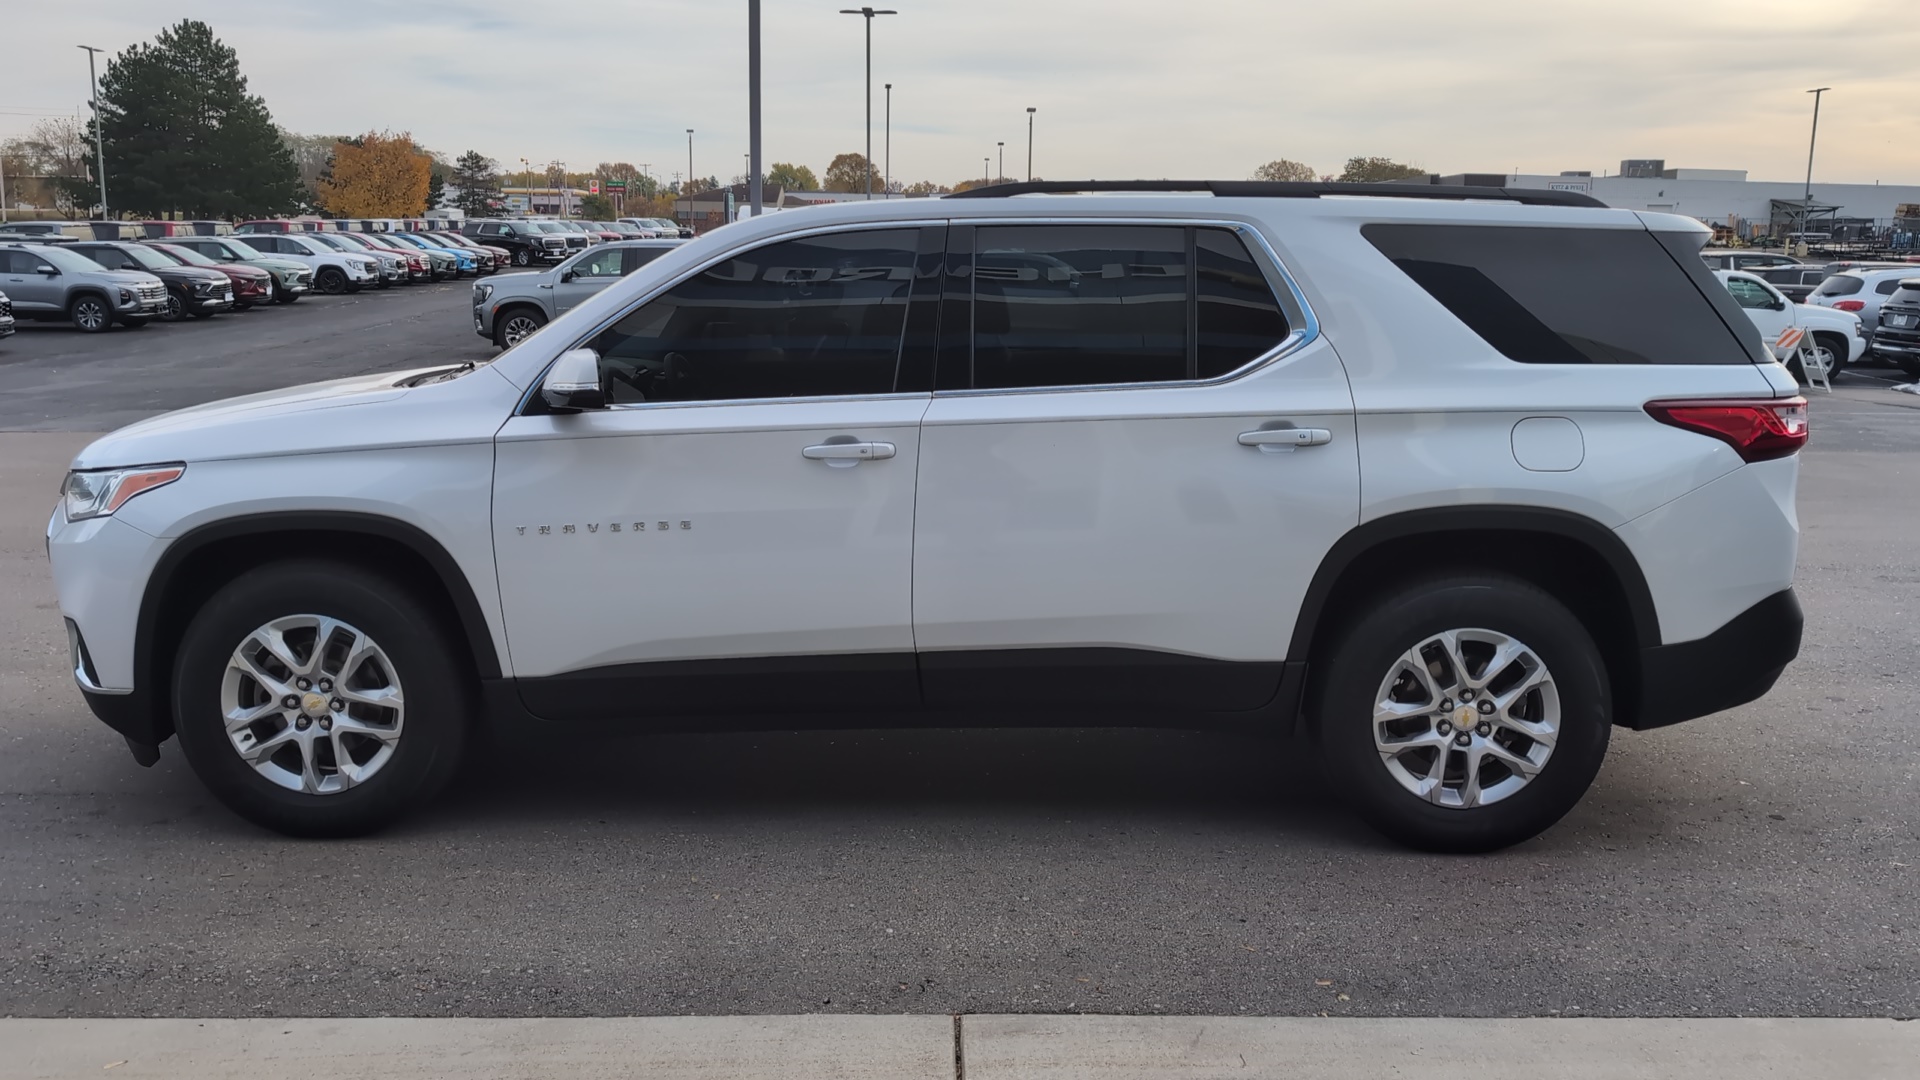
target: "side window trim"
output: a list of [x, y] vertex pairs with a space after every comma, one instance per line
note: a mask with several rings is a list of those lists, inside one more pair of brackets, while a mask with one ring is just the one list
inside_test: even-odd
[[[1047, 218], [991, 217], [954, 219], [949, 230], [947, 285], [942, 311], [936, 397], [1062, 393], [1216, 386], [1238, 381], [1295, 353], [1321, 337], [1320, 324], [1306, 296], [1264, 235], [1249, 223], [1225, 219], [1088, 217]], [[1198, 336], [1189, 332], [1189, 379], [1146, 382], [1122, 382], [982, 389], [973, 387], [973, 289], [954, 287], [959, 280], [970, 278], [976, 227], [1025, 225], [1092, 226], [1173, 226], [1187, 229], [1190, 267], [1197, 269], [1193, 247], [1200, 229], [1219, 229], [1238, 239], [1246, 249], [1288, 323], [1289, 333], [1271, 348], [1232, 371], [1206, 378], [1196, 377]], [[1188, 273], [1190, 293], [1197, 290], [1197, 272]], [[1190, 323], [1197, 321], [1197, 304], [1189, 302]], [[964, 370], [964, 383], [955, 374]]]

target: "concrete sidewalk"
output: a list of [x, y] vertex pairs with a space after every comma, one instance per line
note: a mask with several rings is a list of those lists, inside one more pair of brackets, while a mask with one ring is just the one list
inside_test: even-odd
[[331, 1080], [597, 1080], [638, 1076], [653, 1080], [840, 1080], [1193, 1080], [1226, 1077], [1362, 1080], [1398, 1076], [1451, 1080], [1757, 1080], [1842, 1076], [1850, 1080], [1907, 1080], [1920, 1075], [1920, 1022], [1834, 1019], [1533, 1019], [1513, 1020], [1026, 1016], [771, 1016], [602, 1019], [0, 1020], [0, 1079], [11, 1080], [89, 1077], [219, 1080], [327, 1077]]

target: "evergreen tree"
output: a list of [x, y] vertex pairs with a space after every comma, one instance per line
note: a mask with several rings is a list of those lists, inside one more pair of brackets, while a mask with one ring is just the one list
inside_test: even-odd
[[149, 217], [177, 210], [195, 218], [259, 217], [292, 210], [302, 202], [299, 171], [260, 97], [248, 94], [235, 51], [218, 40], [207, 23], [185, 20], [159, 34], [153, 43], [136, 45], [109, 61], [100, 82], [101, 115], [95, 118], [104, 140], [109, 194], [115, 209]]
[[500, 178], [495, 161], [475, 151], [469, 150], [455, 162], [452, 184], [460, 190], [453, 204], [470, 217], [485, 217], [495, 212], [492, 204], [501, 199]]
[[429, 180], [426, 199], [427, 210], [440, 209], [444, 197], [445, 181], [445, 174], [441, 171], [430, 167]]

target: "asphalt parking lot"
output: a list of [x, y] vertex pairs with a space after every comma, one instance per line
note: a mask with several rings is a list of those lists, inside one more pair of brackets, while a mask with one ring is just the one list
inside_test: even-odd
[[1802, 655], [1769, 698], [1727, 714], [1652, 733], [1619, 732], [1595, 790], [1563, 824], [1533, 842], [1488, 858], [1440, 858], [1393, 849], [1334, 807], [1304, 745], [1211, 734], [1078, 731], [963, 731], [521, 738], [473, 763], [450, 796], [392, 833], [353, 843], [295, 842], [248, 827], [212, 802], [170, 745], [155, 769], [141, 770], [73, 690], [40, 535], [66, 460], [93, 432], [164, 408], [296, 382], [490, 356], [468, 325], [464, 283], [328, 299], [197, 323], [86, 337], [63, 327], [27, 327], [0, 350], [0, 1016], [537, 1015], [1046, 1012], [1344, 1015], [1914, 1016], [1920, 1013], [1920, 631], [1920, 398], [1887, 392], [1891, 369], [1844, 376], [1840, 392], [1813, 401], [1814, 442], [1804, 455], [1800, 587], [1809, 620]]

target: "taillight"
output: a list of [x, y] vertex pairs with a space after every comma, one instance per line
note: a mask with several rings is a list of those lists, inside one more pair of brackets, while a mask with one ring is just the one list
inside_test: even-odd
[[1842, 300], [1834, 303], [1833, 307], [1837, 310], [1849, 312], [1859, 312], [1865, 309], [1865, 302], [1858, 300]]
[[1644, 408], [1655, 419], [1666, 424], [1718, 438], [1732, 446], [1745, 462], [1757, 462], [1791, 456], [1805, 445], [1809, 436], [1806, 398], [1780, 400], [1687, 400], [1650, 402]]

